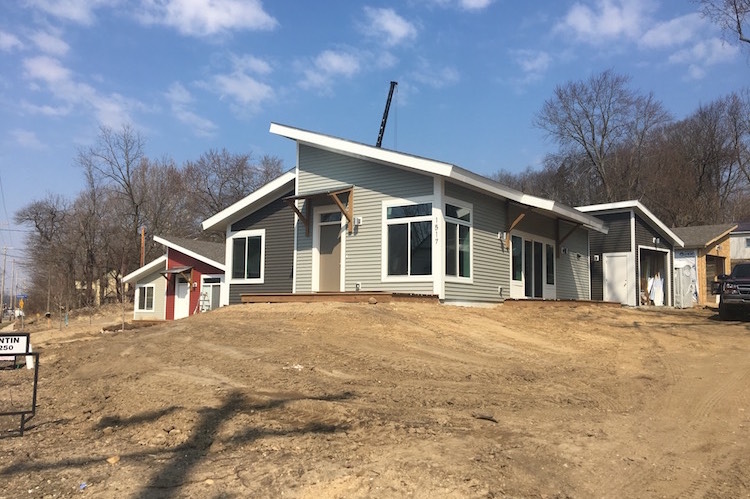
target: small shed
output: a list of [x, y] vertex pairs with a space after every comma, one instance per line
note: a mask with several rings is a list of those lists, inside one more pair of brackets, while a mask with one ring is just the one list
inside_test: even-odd
[[[712, 283], [717, 280], [717, 275], [728, 274], [731, 270], [731, 256], [730, 233], [737, 228], [737, 224], [720, 224], [672, 228], [673, 232], [679, 236], [685, 244], [684, 249], [675, 249], [674, 256], [675, 279], [676, 295], [679, 287], [683, 292], [683, 307], [688, 305], [686, 297], [692, 295], [693, 304], [702, 306], [718, 304], [718, 296], [711, 294]], [[686, 286], [689, 282], [692, 287], [689, 291]]]

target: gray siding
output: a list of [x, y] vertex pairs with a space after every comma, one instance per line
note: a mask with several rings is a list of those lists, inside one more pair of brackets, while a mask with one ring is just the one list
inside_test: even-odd
[[[354, 216], [363, 218], [363, 224], [355, 229], [353, 235], [346, 235], [345, 274], [345, 291], [355, 291], [355, 283], [361, 283], [361, 289], [365, 291], [377, 290], [433, 294], [433, 286], [431, 278], [429, 282], [382, 282], [381, 275], [382, 249], [382, 201], [394, 198], [409, 198], [433, 195], [433, 177], [415, 173], [318, 149], [299, 145], [299, 195], [335, 187], [354, 185]], [[299, 223], [297, 229], [297, 257], [296, 292], [310, 292], [312, 288], [312, 233], [306, 237], [304, 225]]]
[[591, 260], [590, 275], [591, 273], [591, 296], [592, 300], [603, 301], [603, 263], [601, 255], [605, 253], [627, 252], [631, 252], [632, 248], [631, 241], [631, 211], [617, 213], [596, 215], [600, 219], [604, 221], [609, 229], [608, 235], [592, 231], [590, 235], [590, 247], [591, 255], [600, 255], [599, 262]]
[[504, 298], [509, 296], [510, 262], [510, 254], [498, 238], [498, 233], [506, 230], [506, 210], [504, 201], [449, 183], [445, 183], [445, 196], [473, 204], [473, 245], [471, 249], [473, 261], [473, 283], [452, 282], [447, 281], [445, 285], [445, 299], [465, 301], [499, 301], [503, 298], [497, 289], [502, 286]]
[[[226, 279], [229, 283], [229, 304], [239, 303], [242, 294], [253, 293], [291, 293], [292, 289], [293, 257], [294, 242], [293, 237], [294, 211], [280, 198], [231, 225], [231, 232], [254, 229], [265, 229], [265, 247], [264, 284], [231, 284], [231, 262], [226, 263], [228, 269]], [[294, 195], [292, 191], [281, 197]]]
[[135, 302], [136, 298], [134, 298], [134, 311], [133, 320], [165, 320], [166, 315], [166, 280], [160, 272], [161, 271], [157, 271], [137, 281], [136, 286], [136, 294], [137, 292], [137, 286], [144, 285], [154, 285], [154, 290], [153, 311], [140, 311], [135, 308], [137, 304]]
[[[562, 254], [558, 251], [556, 275], [557, 279], [556, 291], [558, 299], [564, 299], [585, 300], [589, 299], [589, 289], [590, 283], [588, 266], [590, 257], [588, 251], [589, 230], [579, 228], [565, 240], [563, 244], [568, 250], [567, 254]], [[560, 229], [562, 233], [567, 233], [572, 226], [562, 221]]]

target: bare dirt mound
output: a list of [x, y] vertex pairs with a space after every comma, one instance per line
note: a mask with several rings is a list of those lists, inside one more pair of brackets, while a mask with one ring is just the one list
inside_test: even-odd
[[0, 418], [0, 497], [63, 497], [87, 495], [98, 497], [503, 497], [747, 497], [750, 493], [750, 338], [747, 324], [716, 322], [708, 311], [634, 310], [583, 304], [505, 305], [489, 309], [467, 309], [428, 304], [261, 304], [234, 306], [176, 322], [114, 334], [85, 329], [76, 334], [39, 336], [41, 355], [39, 409], [23, 437], [13, 436], [16, 419]]

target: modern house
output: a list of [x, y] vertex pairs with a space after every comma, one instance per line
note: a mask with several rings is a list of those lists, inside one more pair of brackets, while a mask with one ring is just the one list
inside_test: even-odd
[[218, 307], [225, 277], [224, 258], [225, 244], [174, 237], [163, 237], [155, 236], [154, 241], [165, 246], [166, 254], [124, 277], [123, 282], [135, 284], [134, 320], [174, 320]]
[[[694, 304], [703, 306], [718, 304], [718, 295], [711, 295], [712, 283], [716, 281], [718, 275], [727, 274], [731, 271], [730, 234], [737, 228], [737, 224], [722, 224], [675, 228], [671, 229], [684, 243], [684, 249], [675, 249], [674, 257], [676, 299], [679, 295], [677, 287], [680, 286], [683, 291], [687, 282], [691, 282]], [[681, 280], [686, 284], [678, 284]]]
[[272, 123], [270, 132], [294, 140], [297, 150], [297, 167], [204, 222], [203, 229], [224, 231], [226, 238], [227, 285], [221, 304], [238, 303], [243, 295], [270, 292], [302, 294], [369, 291], [433, 295], [446, 302], [498, 302], [508, 298], [589, 299], [591, 295], [589, 269], [589, 233], [607, 234], [606, 224], [600, 219], [554, 201], [527, 195], [454, 165], [279, 124]]
[[592, 299], [616, 302], [631, 306], [646, 305], [673, 305], [673, 250], [684, 246], [683, 241], [639, 201], [627, 201], [578, 207], [577, 209], [600, 219], [609, 229], [608, 234], [592, 233], [590, 242], [591, 262], [591, 285]]

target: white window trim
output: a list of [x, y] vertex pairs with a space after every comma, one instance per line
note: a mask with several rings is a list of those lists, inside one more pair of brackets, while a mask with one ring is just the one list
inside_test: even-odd
[[[265, 241], [266, 243], [265, 229], [252, 229], [250, 230], [244, 230], [232, 233], [229, 237], [227, 243], [227, 250], [228, 256], [226, 268], [230, 284], [264, 284], [265, 271]], [[233, 240], [237, 238], [257, 237], [261, 237], [260, 273], [260, 278], [233, 278], [232, 275], [233, 268], [234, 250]]]
[[425, 196], [406, 199], [391, 199], [382, 201], [382, 208], [381, 217], [382, 221], [381, 232], [381, 282], [433, 282], [435, 273], [434, 262], [434, 257], [432, 264], [433, 266], [431, 275], [405, 276], [392, 276], [388, 275], [388, 251], [387, 242], [389, 225], [404, 223], [403, 220], [414, 221], [428, 221], [432, 223], [433, 235], [435, 230], [435, 223], [433, 219], [432, 212], [428, 215], [417, 217], [402, 218], [389, 221], [387, 217], [387, 208], [395, 206], [413, 205], [425, 203], [432, 203], [434, 212], [434, 200], [433, 196]]
[[452, 282], [469, 284], [473, 284], [474, 270], [474, 242], [473, 238], [474, 232], [473, 228], [474, 216], [473, 204], [454, 198], [448, 197], [444, 197], [443, 201], [443, 205], [449, 204], [470, 210], [470, 223], [459, 219], [452, 218], [447, 215], [447, 210], [444, 210], [444, 225], [450, 222], [469, 227], [469, 244], [470, 260], [469, 277], [453, 276], [445, 273], [445, 263], [447, 260], [447, 253], [445, 245], [445, 241], [447, 241], [447, 231], [445, 230], [444, 241], [442, 245], [442, 250], [444, 253], [443, 274], [444, 272], [446, 282]]
[[[154, 312], [155, 308], [154, 309], [156, 295], [155, 294], [155, 285], [151, 284], [142, 284], [136, 286], [136, 311], [140, 313], [143, 312]], [[141, 303], [140, 302], [140, 289], [146, 289], [152, 288], [152, 308], [140, 308]]]
[[[199, 297], [199, 305], [201, 297], [204, 292], [204, 286], [214, 286], [218, 285], [220, 290], [219, 308], [223, 306], [222, 301], [225, 275], [221, 274], [202, 274], [201, 277], [201, 285]], [[220, 282], [216, 283], [205, 283], [206, 279], [210, 279], [211, 278], [218, 278]]]

